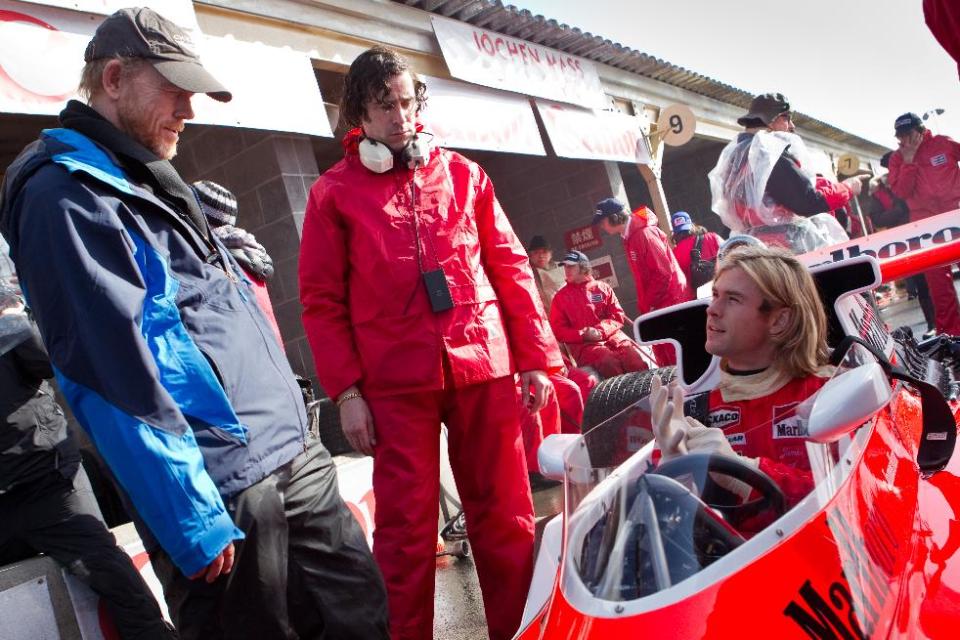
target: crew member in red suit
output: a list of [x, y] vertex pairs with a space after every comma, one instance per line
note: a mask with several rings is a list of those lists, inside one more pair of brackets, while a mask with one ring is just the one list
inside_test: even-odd
[[401, 55], [379, 46], [357, 56], [345, 77], [340, 117], [353, 128], [344, 137], [345, 158], [322, 175], [311, 188], [304, 221], [300, 261], [300, 286], [304, 323], [322, 387], [338, 403], [344, 435], [356, 450], [374, 457], [373, 483], [376, 500], [374, 551], [387, 585], [392, 638], [431, 638], [433, 628], [436, 526], [438, 521], [440, 423], [447, 425], [451, 462], [466, 515], [491, 639], [509, 639], [518, 628], [532, 573], [534, 534], [534, 515], [516, 403], [518, 371], [530, 412], [538, 412], [553, 390], [547, 374], [562, 367], [559, 349], [548, 325], [525, 251], [498, 204], [490, 179], [477, 164], [452, 151], [431, 146], [418, 125], [418, 115], [426, 100], [426, 87]]
[[671, 222], [674, 246], [673, 251], [679, 265], [692, 289], [694, 288], [694, 279], [691, 269], [698, 242], [699, 242], [700, 261], [715, 263], [723, 240], [719, 235], [693, 223], [691, 216], [686, 211], [677, 211], [671, 215]]
[[825, 314], [815, 284], [806, 268], [783, 249], [743, 246], [724, 256], [717, 270], [712, 301], [708, 309], [706, 351], [720, 357], [720, 383], [709, 395], [709, 427], [682, 413], [683, 394], [679, 386], [674, 388], [672, 401], [668, 402], [669, 391], [655, 382], [651, 397], [654, 429], [664, 461], [683, 454], [682, 441], [687, 452], [709, 452], [738, 457], [769, 475], [783, 489], [789, 509], [812, 490], [813, 483], [805, 442], [806, 430], [796, 413], [797, 406], [817, 392], [829, 377]]
[[572, 355], [580, 365], [595, 368], [603, 378], [646, 369], [646, 365], [639, 352], [638, 346], [621, 330], [626, 317], [613, 289], [604, 282], [593, 279], [591, 266], [586, 255], [578, 251], [570, 251], [559, 264], [563, 265], [567, 284], [557, 292], [551, 307], [550, 323], [557, 338], [569, 348]]
[[[916, 114], [906, 113], [895, 120], [895, 133], [900, 145], [889, 159], [889, 185], [894, 194], [906, 201], [912, 222], [938, 214], [960, 209], [960, 144], [946, 136], [933, 134], [925, 128], [922, 121]], [[935, 309], [935, 326], [938, 333], [956, 336], [960, 335], [960, 308], [949, 265], [924, 273]]]
[[[658, 228], [656, 214], [644, 206], [631, 213], [624, 204], [615, 198], [608, 198], [597, 203], [593, 224], [598, 225], [608, 234], [621, 236], [634, 279], [637, 292], [637, 312], [642, 314], [693, 299], [693, 293], [684, 274], [673, 253], [670, 242], [664, 232]], [[676, 353], [671, 345], [659, 344], [652, 348], [660, 367], [676, 364]]]

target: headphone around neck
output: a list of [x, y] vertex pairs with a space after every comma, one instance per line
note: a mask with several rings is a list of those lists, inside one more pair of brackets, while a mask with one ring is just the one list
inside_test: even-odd
[[387, 145], [368, 137], [364, 136], [360, 142], [358, 149], [360, 161], [367, 169], [379, 174], [386, 173], [394, 167], [396, 158], [410, 169], [415, 169], [425, 164], [429, 156], [430, 150], [430, 144], [423, 133], [417, 132], [400, 152], [394, 153]]

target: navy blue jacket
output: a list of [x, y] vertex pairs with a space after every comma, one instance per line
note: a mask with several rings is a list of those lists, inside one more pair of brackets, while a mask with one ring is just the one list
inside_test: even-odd
[[222, 499], [249, 487], [306, 449], [307, 422], [298, 385], [247, 280], [220, 243], [204, 238], [189, 221], [126, 172], [115, 155], [72, 129], [52, 129], [26, 148], [8, 170], [0, 203], [0, 230], [7, 238], [26, 299], [37, 320], [62, 390], [78, 419], [129, 496], [141, 519], [184, 574], [191, 575], [208, 565], [229, 541], [244, 537], [226, 510]]

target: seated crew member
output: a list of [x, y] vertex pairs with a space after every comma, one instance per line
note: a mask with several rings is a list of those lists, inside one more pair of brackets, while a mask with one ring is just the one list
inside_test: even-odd
[[626, 316], [612, 288], [604, 282], [593, 279], [591, 266], [586, 255], [578, 251], [569, 251], [561, 263], [564, 267], [567, 284], [556, 294], [550, 311], [550, 324], [558, 340], [566, 344], [579, 365], [593, 367], [605, 378], [647, 368], [636, 345], [622, 330]]
[[653, 426], [664, 461], [687, 452], [708, 452], [736, 456], [763, 471], [782, 488], [789, 509], [813, 489], [805, 442], [805, 432], [796, 414], [797, 405], [815, 393], [828, 379], [825, 313], [814, 283], [807, 269], [784, 250], [745, 245], [726, 254], [719, 265], [713, 288], [713, 300], [708, 308], [706, 351], [721, 358], [720, 382], [709, 395], [709, 427], [682, 413], [683, 397], [679, 387], [674, 387], [672, 400], [668, 401], [669, 391], [654, 378], [651, 399]]

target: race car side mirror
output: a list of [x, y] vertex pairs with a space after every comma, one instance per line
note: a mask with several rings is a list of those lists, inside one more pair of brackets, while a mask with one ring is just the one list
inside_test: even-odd
[[857, 428], [886, 405], [892, 397], [892, 389], [884, 370], [878, 362], [869, 362], [845, 372], [830, 380], [821, 388], [816, 396], [810, 415], [808, 425], [808, 439], [820, 443], [831, 443]]
[[894, 365], [878, 350], [868, 342], [857, 336], [847, 335], [834, 350], [833, 364], [839, 364], [838, 358], [854, 343], [860, 345], [872, 354], [883, 368], [889, 378], [905, 382], [912, 386], [920, 396], [922, 420], [922, 430], [917, 451], [917, 465], [923, 473], [934, 473], [943, 469], [952, 458], [957, 440], [957, 424], [950, 406], [940, 389], [931, 383], [916, 377], [902, 367]]
[[548, 479], [561, 481], [564, 477], [564, 461], [566, 453], [569, 449], [581, 436], [574, 434], [552, 434], [543, 440], [537, 452], [538, 464], [542, 475]]

